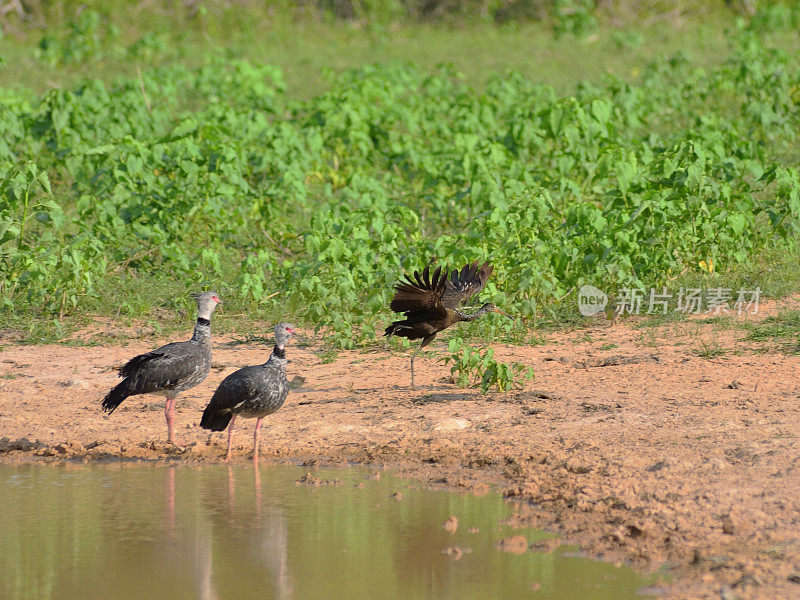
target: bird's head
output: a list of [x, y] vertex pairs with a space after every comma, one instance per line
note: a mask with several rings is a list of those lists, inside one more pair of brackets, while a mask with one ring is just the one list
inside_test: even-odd
[[504, 311], [500, 309], [492, 303], [485, 303], [479, 310], [483, 313], [488, 313], [493, 312], [498, 313], [507, 317], [513, 320], [513, 317]]
[[294, 328], [292, 324], [283, 322], [276, 325], [275, 328], [275, 342], [276, 346], [280, 347], [284, 347], [285, 345], [294, 334]]
[[198, 317], [201, 318], [209, 319], [215, 308], [221, 301], [216, 291], [208, 291], [194, 294], [192, 294], [197, 304], [198, 310]]

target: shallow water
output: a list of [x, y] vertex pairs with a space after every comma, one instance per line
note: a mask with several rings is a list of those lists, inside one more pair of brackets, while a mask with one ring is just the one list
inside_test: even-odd
[[[313, 470], [313, 477], [340, 483], [315, 486], [296, 483], [308, 469], [288, 466], [232, 466], [174, 467], [121, 464], [93, 466], [65, 464], [57, 467], [37, 465], [0, 466], [0, 598], [9, 600], [158, 599], [389, 599], [475, 599], [528, 598], [562, 600], [620, 600], [640, 598], [635, 591], [647, 582], [630, 570], [556, 552], [512, 554], [495, 550], [494, 543], [505, 536], [523, 534], [530, 543], [547, 536], [534, 530], [513, 530], [498, 523], [512, 513], [512, 507], [493, 493], [482, 497], [423, 489], [382, 471], [377, 482], [368, 470], [357, 468]], [[459, 518], [457, 531], [451, 534], [441, 526], [451, 515]], [[457, 560], [445, 550], [459, 546], [464, 552]]]

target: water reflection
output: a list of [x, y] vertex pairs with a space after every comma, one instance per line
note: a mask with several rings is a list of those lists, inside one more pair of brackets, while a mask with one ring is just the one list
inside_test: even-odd
[[170, 533], [174, 533], [175, 511], [175, 471], [172, 467], [165, 470], [166, 476], [166, 482], [165, 486], [166, 496], [166, 518], [167, 528]]
[[[525, 598], [620, 600], [633, 597], [642, 580], [628, 570], [558, 554], [504, 554], [494, 549], [495, 540], [515, 532], [498, 525], [511, 509], [496, 496], [476, 497], [418, 490], [390, 476], [356, 487], [367, 480], [365, 471], [357, 469], [316, 473], [319, 479], [341, 479], [338, 485], [307, 486], [295, 484], [305, 470], [247, 464], [193, 468], [138, 466], [0, 467], [0, 505], [5, 507], [5, 524], [0, 529], [0, 598], [11, 600], [109, 598], [289, 599], [324, 598]], [[452, 534], [440, 526], [452, 514], [459, 518], [459, 529]], [[444, 551], [455, 546], [466, 550], [458, 561]], [[542, 534], [524, 531], [530, 542]], [[403, 501], [390, 497], [402, 488]]]
[[[243, 559], [252, 562], [257, 570], [261, 565], [265, 579], [263, 587], [272, 587], [274, 591], [273, 597], [279, 599], [291, 598], [291, 589], [288, 564], [288, 542], [289, 532], [288, 521], [284, 510], [275, 504], [262, 500], [260, 467], [257, 462], [238, 473], [246, 479], [249, 475], [248, 471], [252, 468], [253, 494], [252, 502], [244, 499], [240, 513], [236, 514], [236, 472], [230, 464], [226, 469], [228, 480], [228, 515], [230, 523], [245, 522], [252, 524], [244, 529], [244, 540], [240, 540]], [[225, 526], [217, 520], [215, 524], [220, 526], [221, 538], [227, 537]]]
[[212, 582], [213, 563], [212, 548], [212, 539], [210, 534], [198, 521], [198, 526], [196, 532], [196, 545], [195, 564], [196, 584], [198, 591], [198, 596], [199, 600], [217, 600], [218, 596]]

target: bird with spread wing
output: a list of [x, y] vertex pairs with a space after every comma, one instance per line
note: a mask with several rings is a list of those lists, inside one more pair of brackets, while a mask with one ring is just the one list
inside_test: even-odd
[[413, 340], [422, 338], [422, 343], [411, 358], [411, 386], [415, 389], [414, 374], [414, 360], [422, 349], [433, 341], [438, 333], [460, 321], [471, 321], [494, 311], [514, 320], [511, 316], [490, 303], [485, 304], [472, 314], [468, 314], [458, 309], [460, 304], [483, 289], [494, 269], [487, 261], [481, 265], [476, 261], [450, 273], [438, 266], [431, 274], [430, 266], [426, 266], [421, 275], [415, 270], [413, 277], [407, 275], [396, 287], [395, 294], [390, 305], [392, 311], [404, 314], [405, 318], [391, 323], [385, 330], [385, 336], [391, 337], [395, 335]]

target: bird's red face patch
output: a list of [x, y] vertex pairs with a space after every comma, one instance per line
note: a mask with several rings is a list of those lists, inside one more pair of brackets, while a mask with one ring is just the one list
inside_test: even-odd
[[221, 303], [221, 300], [216, 296], [212, 296], [212, 300], [216, 302], [217, 303]]

